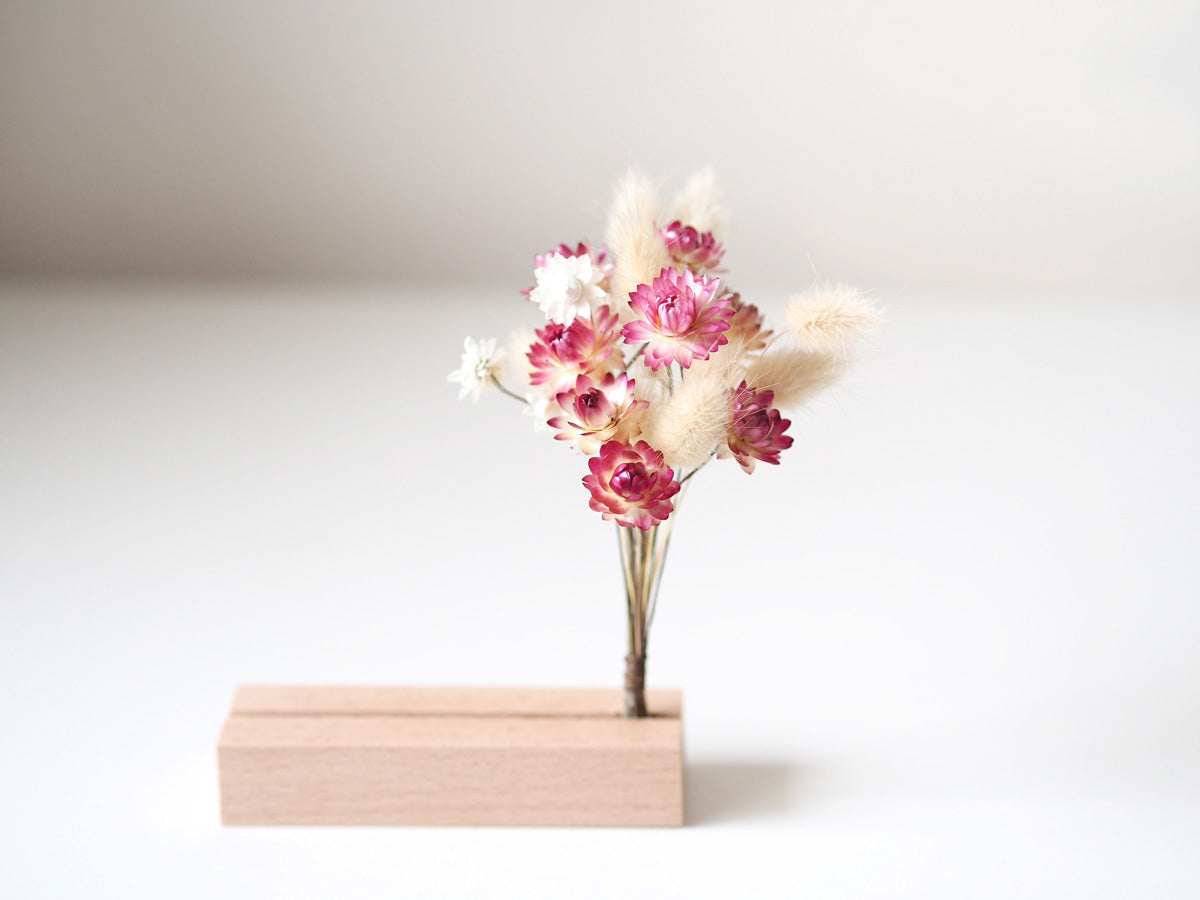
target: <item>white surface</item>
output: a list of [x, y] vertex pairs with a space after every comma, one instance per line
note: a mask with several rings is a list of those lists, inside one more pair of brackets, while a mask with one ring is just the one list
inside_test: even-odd
[[597, 215], [630, 160], [665, 178], [713, 163], [727, 186], [736, 229], [728, 260], [733, 269], [806, 285], [812, 272], [882, 288], [929, 288], [1155, 293], [1192, 290], [1200, 280], [1200, 66], [1200, 9], [1188, 0], [1044, 0], [785, 3], [762, 0], [566, 4], [553, 0], [469, 0], [440, 4], [362, 0], [125, 0], [4, 0], [0, 13], [0, 272], [470, 280], [489, 286], [527, 278], [533, 255], [561, 242], [601, 237]]
[[0, 894], [6, 897], [1045, 897], [1182, 897], [1200, 893], [1200, 658], [1197, 653], [1197, 304], [1164, 300], [1088, 301], [889, 298], [890, 323], [850, 382], [792, 425], [796, 443], [782, 465], [747, 478], [727, 464], [699, 477], [683, 510], [651, 645], [651, 682], [685, 687], [689, 826], [681, 830], [222, 829], [218, 824], [214, 741], [236, 682], [615, 684], [622, 670], [622, 605], [612, 530], [587, 509], [580, 460], [539, 434], [505, 397], [460, 405], [447, 381], [464, 333], [503, 335], [522, 313], [518, 296], [440, 292], [143, 287], [90, 290], [9, 284], [0, 295], [0, 668], [2, 685]]

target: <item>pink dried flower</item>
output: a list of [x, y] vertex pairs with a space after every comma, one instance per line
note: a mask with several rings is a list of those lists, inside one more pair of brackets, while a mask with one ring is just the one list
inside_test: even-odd
[[723, 246], [716, 241], [712, 232], [701, 233], [690, 225], [684, 226], [680, 220], [676, 220], [662, 229], [661, 232], [673, 260], [687, 265], [693, 269], [713, 269], [719, 264], [724, 252]]
[[530, 347], [527, 357], [531, 367], [530, 381], [533, 386], [543, 386], [548, 393], [555, 394], [574, 385], [579, 375], [607, 371], [622, 366], [621, 353], [612, 353], [619, 339], [618, 316], [603, 305], [589, 318], [576, 318], [568, 325], [553, 322], [535, 332], [537, 339]]
[[624, 373], [615, 374], [609, 371], [599, 382], [588, 375], [579, 375], [575, 384], [570, 390], [559, 392], [554, 400], [567, 414], [549, 419], [548, 425], [560, 432], [554, 436], [557, 440], [571, 441], [581, 453], [592, 455], [608, 440], [628, 440], [636, 429], [637, 414], [649, 405], [645, 400], [636, 400], [634, 392], [636, 382]]
[[619, 525], [638, 528], [645, 531], [668, 518], [674, 509], [671, 499], [681, 488], [675, 480], [673, 470], [665, 465], [661, 454], [642, 440], [632, 447], [617, 440], [602, 445], [599, 454], [589, 460], [590, 473], [581, 480], [591, 493], [590, 507], [601, 514], [606, 521], [615, 520]]
[[731, 397], [732, 418], [726, 444], [717, 455], [723, 458], [733, 456], [748, 474], [754, 471], [756, 459], [774, 465], [779, 464], [780, 451], [790, 448], [794, 440], [783, 433], [791, 424], [790, 420], [783, 419], [779, 411], [772, 407], [774, 396], [772, 390], [756, 391], [748, 387], [743, 380]]
[[729, 297], [717, 297], [719, 278], [695, 275], [689, 270], [680, 271], [665, 267], [650, 285], [639, 285], [636, 291], [630, 294], [630, 304], [641, 317], [625, 325], [622, 330], [625, 342], [632, 344], [647, 343], [644, 359], [645, 364], [655, 371], [676, 361], [684, 369], [690, 367], [694, 358], [706, 359], [720, 346], [728, 342], [723, 333], [729, 328], [729, 320], [733, 313]]
[[765, 349], [773, 332], [764, 328], [764, 317], [760, 310], [752, 304], [742, 302], [739, 293], [728, 294], [734, 312], [729, 321], [730, 327], [726, 335], [729, 340], [741, 345], [742, 349], [747, 352], [755, 352]]

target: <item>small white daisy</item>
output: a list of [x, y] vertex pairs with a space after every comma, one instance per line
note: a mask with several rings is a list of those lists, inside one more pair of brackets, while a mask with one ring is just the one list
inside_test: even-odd
[[468, 336], [464, 342], [464, 349], [461, 368], [448, 375], [448, 380], [461, 384], [459, 399], [463, 399], [470, 395], [473, 400], [477, 401], [483, 389], [493, 387], [501, 373], [508, 353], [503, 349], [496, 350], [496, 339], [478, 341]]

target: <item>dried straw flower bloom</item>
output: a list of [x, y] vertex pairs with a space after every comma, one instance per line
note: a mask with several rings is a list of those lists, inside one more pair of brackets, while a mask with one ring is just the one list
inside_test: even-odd
[[459, 399], [471, 396], [473, 401], [477, 401], [482, 391], [497, 384], [506, 359], [506, 350], [496, 348], [496, 338], [479, 341], [468, 337], [464, 341], [464, 350], [461, 367], [448, 375], [447, 380], [461, 384]]
[[589, 459], [589, 474], [582, 479], [591, 494], [590, 507], [601, 514], [605, 520], [615, 520], [621, 525], [646, 531], [668, 518], [674, 508], [671, 499], [681, 488], [674, 478], [674, 472], [664, 464], [663, 456], [643, 441], [631, 446], [618, 441], [612, 441], [600, 447], [600, 454]]
[[529, 294], [530, 299], [540, 307], [550, 322], [568, 324], [578, 317], [588, 315], [606, 299], [607, 295], [600, 283], [606, 279], [606, 271], [594, 265], [590, 254], [566, 256], [555, 253], [545, 259], [544, 264], [535, 270], [536, 285]]
[[640, 316], [625, 324], [622, 330], [625, 342], [631, 344], [646, 344], [643, 361], [654, 370], [676, 363], [683, 368], [690, 367], [694, 359], [708, 359], [711, 353], [728, 340], [722, 333], [728, 330], [732, 310], [729, 297], [718, 297], [719, 279], [705, 276], [697, 276], [689, 269], [664, 268], [650, 284], [642, 284], [630, 297], [629, 304]]
[[638, 415], [648, 404], [635, 398], [635, 382], [624, 373], [615, 374], [610, 372], [598, 381], [587, 375], [579, 375], [573, 388], [556, 394], [555, 402], [565, 413], [548, 420], [548, 426], [560, 432], [554, 436], [559, 440], [570, 441], [577, 450], [586, 455], [592, 455], [607, 441], [618, 440], [628, 443], [638, 432]]
[[711, 232], [699, 232], [694, 226], [688, 225], [677, 219], [662, 229], [662, 234], [672, 258], [673, 262], [685, 264], [694, 271], [715, 270], [719, 264], [724, 252], [723, 246], [717, 242]]
[[791, 447], [794, 439], [784, 433], [791, 423], [773, 407], [773, 391], [757, 391], [749, 389], [744, 381], [733, 393], [730, 402], [732, 413], [726, 443], [717, 454], [721, 457], [733, 456], [746, 473], [753, 474], [757, 460], [778, 466], [780, 460], [780, 452]]
[[602, 306], [587, 318], [577, 317], [568, 325], [553, 322], [535, 332], [537, 340], [530, 346], [527, 356], [531, 369], [530, 382], [532, 386], [540, 386], [551, 396], [572, 386], [580, 374], [588, 374], [624, 368], [624, 361], [618, 346], [621, 333], [617, 330], [618, 318], [607, 306]]

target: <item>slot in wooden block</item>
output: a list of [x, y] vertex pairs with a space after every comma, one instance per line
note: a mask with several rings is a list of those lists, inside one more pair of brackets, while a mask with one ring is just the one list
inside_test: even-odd
[[490, 825], [677, 826], [683, 823], [681, 692], [668, 690], [647, 691], [650, 719], [620, 719], [621, 691], [609, 689], [242, 686], [238, 690], [218, 743], [222, 821], [230, 825]]

